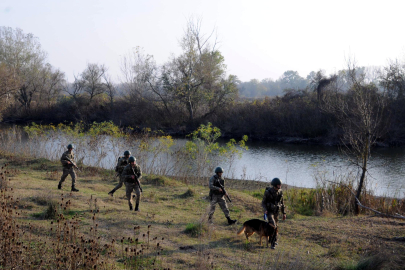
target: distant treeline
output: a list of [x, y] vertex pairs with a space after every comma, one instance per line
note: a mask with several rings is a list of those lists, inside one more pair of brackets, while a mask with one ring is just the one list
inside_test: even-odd
[[[182, 54], [171, 57], [164, 65], [157, 65], [152, 56], [144, 54], [139, 48], [123, 57], [121, 82], [113, 82], [105, 65], [89, 63], [83, 72], [76, 74], [73, 82], [67, 82], [64, 73], [46, 62], [46, 53], [42, 51], [39, 41], [31, 34], [24, 34], [22, 30], [0, 26], [0, 119], [6, 123], [26, 124], [32, 121], [46, 123], [75, 122], [81, 121], [85, 123], [111, 121], [123, 127], [162, 129], [168, 133], [182, 135], [190, 132], [200, 125], [210, 122], [221, 129], [225, 136], [238, 137], [245, 134], [253, 139], [336, 144], [346, 131], [338, 111], [330, 109], [344, 100], [348, 108], [360, 108], [356, 111], [343, 112], [346, 119], [371, 119], [375, 113], [381, 116], [375, 125], [384, 130], [377, 140], [378, 144], [401, 145], [405, 143], [405, 64], [400, 62], [392, 62], [385, 67], [375, 68], [361, 68], [350, 65], [347, 69], [328, 76], [321, 71], [312, 72], [304, 78], [295, 71], [286, 71], [278, 80], [267, 79], [260, 81], [240, 82], [235, 75], [227, 75], [224, 56], [200, 34], [200, 23], [189, 21], [181, 44]], [[368, 108], [370, 117], [361, 112], [362, 107]], [[368, 95], [353, 94], [359, 89]]]
[[241, 97], [252, 98], [262, 98], [268, 96], [279, 96], [283, 95], [283, 89], [306, 89], [311, 83], [312, 79], [316, 76], [316, 72], [312, 72], [305, 78], [301, 77], [297, 71], [290, 70], [285, 72], [284, 72], [282, 76], [278, 79], [274, 81], [274, 80], [270, 78], [264, 79], [260, 81], [256, 79], [253, 79], [248, 82], [239, 82], [238, 85], [239, 94]]

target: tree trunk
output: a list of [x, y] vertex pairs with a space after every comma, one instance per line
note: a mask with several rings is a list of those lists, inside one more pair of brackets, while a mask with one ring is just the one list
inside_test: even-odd
[[[367, 134], [366, 139], [365, 145], [364, 146], [363, 157], [362, 172], [359, 183], [356, 195], [356, 198], [360, 201], [361, 194], [362, 188], [363, 188], [367, 170], [367, 166], [370, 148], [370, 139], [369, 134]], [[355, 215], [358, 215], [360, 211], [359, 206], [355, 200]]]
[[190, 123], [192, 123], [194, 119], [193, 110], [193, 109], [191, 101], [188, 101], [187, 105], [189, 113], [189, 119]]

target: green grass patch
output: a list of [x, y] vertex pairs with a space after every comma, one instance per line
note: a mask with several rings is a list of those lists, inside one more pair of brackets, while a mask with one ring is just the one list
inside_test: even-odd
[[264, 190], [254, 191], [250, 194], [255, 198], [260, 199], [260, 200], [263, 199], [264, 194], [265, 190], [266, 189], [262, 189]]
[[185, 229], [185, 233], [191, 236], [192, 237], [198, 237], [202, 235], [206, 232], [207, 232], [207, 228], [205, 224], [197, 223], [190, 223], [188, 224], [187, 224]]
[[240, 213], [244, 211], [243, 209], [235, 206], [233, 206], [229, 209], [233, 212], [231, 213]]

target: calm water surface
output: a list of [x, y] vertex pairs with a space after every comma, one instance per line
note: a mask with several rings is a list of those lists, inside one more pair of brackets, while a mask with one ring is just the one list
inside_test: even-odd
[[[243, 151], [242, 159], [237, 159], [231, 164], [224, 163], [215, 165], [224, 167], [226, 178], [253, 180], [269, 182], [275, 177], [280, 178], [284, 183], [301, 187], [316, 187], [317, 183], [316, 179], [324, 179], [336, 181], [350, 172], [357, 180], [361, 172], [348, 162], [348, 158], [341, 154], [337, 147], [332, 147], [312, 145], [279, 144], [264, 142], [247, 142], [249, 150]], [[405, 148], [374, 148], [368, 167], [367, 188], [372, 189], [376, 195], [405, 197], [405, 170], [403, 165], [405, 161]], [[115, 166], [117, 158], [125, 150], [129, 150], [137, 157], [137, 150], [135, 145], [122, 145], [112, 151], [87, 153], [83, 162], [88, 165], [93, 165], [95, 160], [99, 161], [98, 166], [111, 169]], [[59, 157], [65, 149], [64, 143], [53, 140], [48, 142], [44, 147], [54, 153]], [[186, 139], [176, 139], [177, 148], [185, 144]], [[106, 149], [110, 149], [111, 144], [107, 138], [102, 144]], [[145, 160], [137, 160], [141, 166], [146, 166]], [[81, 148], [76, 151], [79, 157]]]
[[[351, 172], [356, 175], [360, 172], [350, 165], [348, 158], [339, 153], [339, 149], [335, 147], [331, 147], [312, 145], [299, 145], [279, 144], [259, 142], [252, 142], [248, 144], [249, 150], [244, 152], [243, 157], [235, 163], [233, 172], [228, 177], [236, 178], [253, 179], [264, 181], [271, 181], [272, 178], [278, 177], [286, 183], [289, 184], [302, 187], [316, 187], [316, 182], [315, 178], [322, 175], [327, 176], [329, 180], [337, 179], [340, 176]], [[405, 148], [378, 148], [373, 151], [369, 164], [368, 187], [372, 188], [377, 195], [383, 195], [405, 197], [405, 170], [403, 165], [405, 162]]]

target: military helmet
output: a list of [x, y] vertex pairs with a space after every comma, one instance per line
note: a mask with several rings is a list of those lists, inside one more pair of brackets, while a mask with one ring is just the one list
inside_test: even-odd
[[271, 185], [274, 186], [281, 185], [282, 183], [280, 179], [279, 178], [275, 178], [271, 181]]
[[75, 148], [73, 144], [69, 144], [67, 147], [67, 149], [74, 149]]
[[222, 168], [223, 167], [216, 167], [215, 169], [215, 173], [223, 173], [224, 172]]
[[129, 155], [131, 155], [131, 152], [127, 150], [127, 151], [124, 152], [124, 156]]
[[132, 156], [130, 157], [129, 157], [128, 161], [129, 163], [134, 162], [136, 162], [136, 158]]

